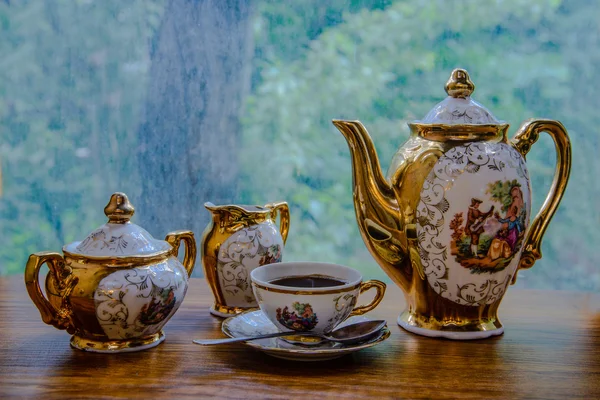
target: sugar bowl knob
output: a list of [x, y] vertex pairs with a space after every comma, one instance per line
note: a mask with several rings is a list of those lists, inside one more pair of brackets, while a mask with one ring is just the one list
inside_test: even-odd
[[135, 210], [133, 206], [130, 202], [126, 194], [121, 192], [117, 192], [112, 195], [108, 204], [104, 209], [104, 213], [109, 219], [109, 223], [128, 223], [130, 219], [134, 214]]

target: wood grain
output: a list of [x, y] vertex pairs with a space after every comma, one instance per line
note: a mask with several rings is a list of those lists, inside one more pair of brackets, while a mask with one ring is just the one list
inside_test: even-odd
[[510, 289], [500, 309], [500, 316], [506, 328], [504, 336], [477, 341], [459, 342], [415, 336], [404, 331], [394, 323], [405, 302], [399, 289], [390, 286], [383, 303], [369, 315], [388, 320], [392, 335], [384, 344], [336, 360], [316, 363], [294, 363], [270, 357], [240, 344], [227, 347], [202, 347], [192, 344], [192, 338], [222, 338], [219, 319], [208, 314], [208, 307], [212, 299], [204, 279], [193, 279], [182, 307], [166, 327], [166, 341], [156, 348], [142, 352], [114, 355], [92, 354], [70, 349], [68, 333], [43, 324], [37, 310], [29, 299], [20, 277], [0, 278], [0, 398], [19, 397], [57, 398], [170, 398], [196, 397], [241, 398], [376, 398], [538, 398], [553, 399], [582, 398], [587, 399], [600, 398], [600, 294]]

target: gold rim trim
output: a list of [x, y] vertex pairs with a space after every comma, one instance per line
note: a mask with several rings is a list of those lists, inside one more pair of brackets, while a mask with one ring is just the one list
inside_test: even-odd
[[461, 320], [446, 318], [441, 319], [430, 316], [428, 317], [414, 312], [404, 311], [398, 318], [408, 325], [418, 328], [442, 332], [482, 332], [494, 330], [502, 328], [503, 326], [497, 316], [494, 315], [487, 318], [473, 319], [466, 318]]
[[501, 140], [506, 141], [506, 134], [510, 124], [488, 124], [476, 125], [458, 124], [454, 125], [446, 124], [434, 124], [418, 123], [416, 122], [408, 124], [412, 132], [418, 136], [428, 140], [443, 142], [450, 141], [470, 141], [479, 140], [483, 141], [492, 140]]
[[229, 314], [234, 315], [242, 313], [247, 311], [251, 311], [258, 310], [258, 306], [254, 307], [238, 307], [222, 305], [215, 302], [215, 303], [212, 308], [214, 311], [225, 314]]
[[101, 263], [107, 266], [129, 267], [132, 266], [142, 266], [151, 263], [156, 263], [167, 259], [173, 254], [173, 249], [163, 250], [159, 252], [142, 255], [128, 256], [91, 256], [75, 253], [68, 252], [65, 245], [63, 249], [64, 256], [72, 259], [81, 264], [96, 263]]
[[346, 287], [342, 288], [326, 290], [322, 291], [304, 290], [296, 290], [273, 288], [269, 287], [252, 282], [252, 285], [257, 288], [267, 291], [277, 293], [281, 293], [297, 295], [316, 295], [323, 294], [321, 295], [330, 294], [335, 294], [357, 289], [361, 287], [361, 281], [357, 284], [350, 287]]
[[252, 205], [248, 204], [244, 205], [236, 204], [228, 204], [216, 205], [211, 202], [205, 202], [204, 207], [208, 210], [212, 212], [219, 212], [217, 213], [227, 212], [233, 214], [237, 216], [244, 215], [258, 215], [256, 214], [266, 215], [271, 213], [272, 209], [266, 206]]
[[166, 338], [162, 330], [161, 331], [152, 335], [143, 338], [139, 338], [124, 340], [117, 340], [101, 341], [90, 339], [76, 335], [72, 336], [70, 343], [72, 347], [85, 351], [104, 353], [126, 352], [139, 351], [154, 347], [160, 344]]

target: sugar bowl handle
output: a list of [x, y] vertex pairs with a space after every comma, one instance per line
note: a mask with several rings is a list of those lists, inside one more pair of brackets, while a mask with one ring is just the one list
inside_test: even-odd
[[284, 245], [286, 242], [289, 230], [290, 220], [290, 216], [288, 204], [285, 202], [281, 202], [277, 203], [271, 203], [264, 206], [272, 210], [272, 218], [275, 219], [277, 213], [279, 213], [280, 221], [280, 231]]
[[354, 308], [351, 312], [349, 316], [361, 315], [366, 313], [374, 309], [382, 300], [384, 296], [386, 288], [386, 284], [378, 280], [371, 280], [361, 283], [359, 294], [361, 294], [368, 290], [372, 288], [376, 288], [376, 293], [374, 299], [368, 304], [364, 306], [359, 306]]
[[[73, 276], [71, 268], [65, 264], [63, 257], [59, 253], [53, 252], [39, 252], [30, 255], [25, 270], [25, 283], [29, 296], [40, 312], [43, 321], [47, 324], [52, 325], [58, 329], [66, 329], [68, 333], [74, 334], [75, 330], [72, 320], [72, 312], [69, 301], [70, 296], [74, 288], [78, 281], [78, 278]], [[61, 306], [57, 309], [48, 299], [41, 290], [39, 282], [39, 274], [41, 266], [46, 263], [49, 268], [49, 274], [46, 280], [46, 289], [47, 293], [51, 291], [61, 298]]]
[[[530, 226], [529, 232], [523, 243], [523, 250], [519, 265], [519, 269], [531, 268], [537, 260], [541, 258], [541, 241], [546, 229], [560, 202], [568, 182], [571, 166], [571, 144], [566, 130], [560, 122], [552, 120], [528, 120], [519, 130], [511, 142], [524, 158], [538, 138], [541, 132], [547, 132], [555, 142], [556, 158], [556, 166], [555, 173], [551, 188], [538, 214], [534, 219]], [[516, 279], [516, 273], [513, 278], [513, 284]]]
[[189, 277], [191, 277], [195, 264], [197, 252], [195, 237], [192, 231], [179, 230], [181, 231], [170, 232], [165, 239], [173, 248], [173, 253], [175, 257], [177, 257], [181, 241], [185, 242], [185, 251], [183, 265], [187, 272]]

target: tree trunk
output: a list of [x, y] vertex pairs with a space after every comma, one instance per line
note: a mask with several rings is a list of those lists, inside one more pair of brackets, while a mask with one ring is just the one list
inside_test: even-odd
[[169, 0], [160, 30], [152, 44], [150, 77], [145, 110], [145, 116], [138, 133], [140, 147], [138, 163], [141, 182], [141, 196], [135, 202], [138, 213], [136, 222], [161, 239], [169, 230], [192, 229], [198, 240], [209, 220], [209, 213], [203, 206], [204, 202], [223, 203], [235, 202], [237, 194], [238, 158], [240, 127], [239, 119], [244, 98], [250, 86], [250, 65], [253, 48], [251, 26], [252, 0]]

